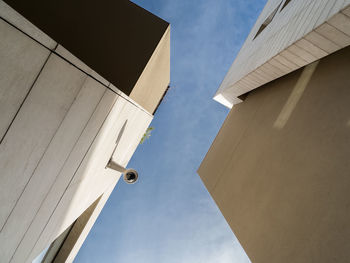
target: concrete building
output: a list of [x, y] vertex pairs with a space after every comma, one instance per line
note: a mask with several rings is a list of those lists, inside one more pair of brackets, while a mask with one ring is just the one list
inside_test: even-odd
[[170, 78], [170, 29], [169, 24], [127, 0], [110, 0], [94, 1], [86, 0], [36, 1], [0, 0], [0, 263], [31, 262], [41, 253], [44, 257], [43, 262], [72, 262], [74, 258], [120, 177], [121, 173], [105, 167], [111, 159], [125, 167], [140, 141], [167, 89]]
[[214, 99], [231, 109], [222, 127], [198, 170], [202, 180], [253, 263], [349, 262], [350, 252], [350, 110], [350, 0], [269, 0], [217, 92]]

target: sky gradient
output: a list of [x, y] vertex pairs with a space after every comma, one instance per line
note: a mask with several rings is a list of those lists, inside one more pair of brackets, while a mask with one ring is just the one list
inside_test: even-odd
[[139, 146], [128, 166], [139, 170], [140, 180], [136, 185], [127, 185], [120, 180], [82, 247], [74, 262], [79, 263], [111, 262], [122, 263], [235, 263], [250, 262], [237, 240], [210, 196], [196, 172], [200, 164], [228, 113], [228, 109], [216, 102], [212, 98], [267, 0], [138, 0], [134, 2], [171, 23], [171, 87], [157, 112], [151, 125], [155, 128], [149, 140]]

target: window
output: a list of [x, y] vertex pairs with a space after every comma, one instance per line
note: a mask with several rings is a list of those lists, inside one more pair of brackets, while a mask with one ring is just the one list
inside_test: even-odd
[[286, 0], [281, 9], [281, 11], [292, 1], [290, 0]]
[[260, 27], [254, 38], [254, 39], [269, 25], [272, 21], [276, 14], [279, 9], [280, 5], [281, 7], [282, 1], [273, 12], [268, 16]]

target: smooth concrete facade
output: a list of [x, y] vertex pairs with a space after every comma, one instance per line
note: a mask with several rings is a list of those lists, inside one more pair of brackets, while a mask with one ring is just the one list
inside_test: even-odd
[[233, 107], [199, 168], [198, 173], [246, 252], [252, 263], [310, 263], [349, 262], [350, 254], [350, 161], [350, 103], [350, 48], [346, 48], [250, 92], [242, 103]]
[[130, 98], [137, 102], [145, 108], [148, 112], [152, 113], [156, 110], [164, 95], [169, 84], [170, 80], [170, 27], [168, 27], [144, 70], [137, 81], [130, 95]]
[[105, 167], [111, 158], [120, 164], [126, 166], [153, 117], [153, 113], [169, 84], [170, 34], [168, 26], [160, 37], [139, 77], [143, 87], [137, 87], [136, 81], [129, 96], [74, 55], [61, 44], [43, 32], [3, 1], [0, 1], [0, 191], [0, 263], [31, 262], [44, 250], [50, 247], [43, 262], [72, 262], [79, 249], [119, 179], [120, 173]]

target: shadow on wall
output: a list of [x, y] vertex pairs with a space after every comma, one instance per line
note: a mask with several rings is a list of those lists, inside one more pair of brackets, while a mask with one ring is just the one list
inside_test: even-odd
[[[143, 134], [151, 119], [150, 117], [146, 118], [144, 112], [130, 104], [121, 97], [117, 96], [108, 107], [112, 109], [105, 120], [84, 157], [76, 167], [74, 173], [66, 174], [62, 174], [60, 180], [65, 179], [67, 187], [64, 191], [54, 207], [50, 207], [52, 214], [35, 245], [28, 258], [35, 258], [46, 246], [52, 242], [94, 202], [102, 195], [102, 199], [98, 205], [100, 210], [103, 206], [120, 177], [120, 173], [106, 168], [106, 166], [111, 157], [122, 165], [126, 166], [131, 156], [138, 145]], [[63, 182], [54, 182], [51, 192], [57, 190], [58, 184]]]

